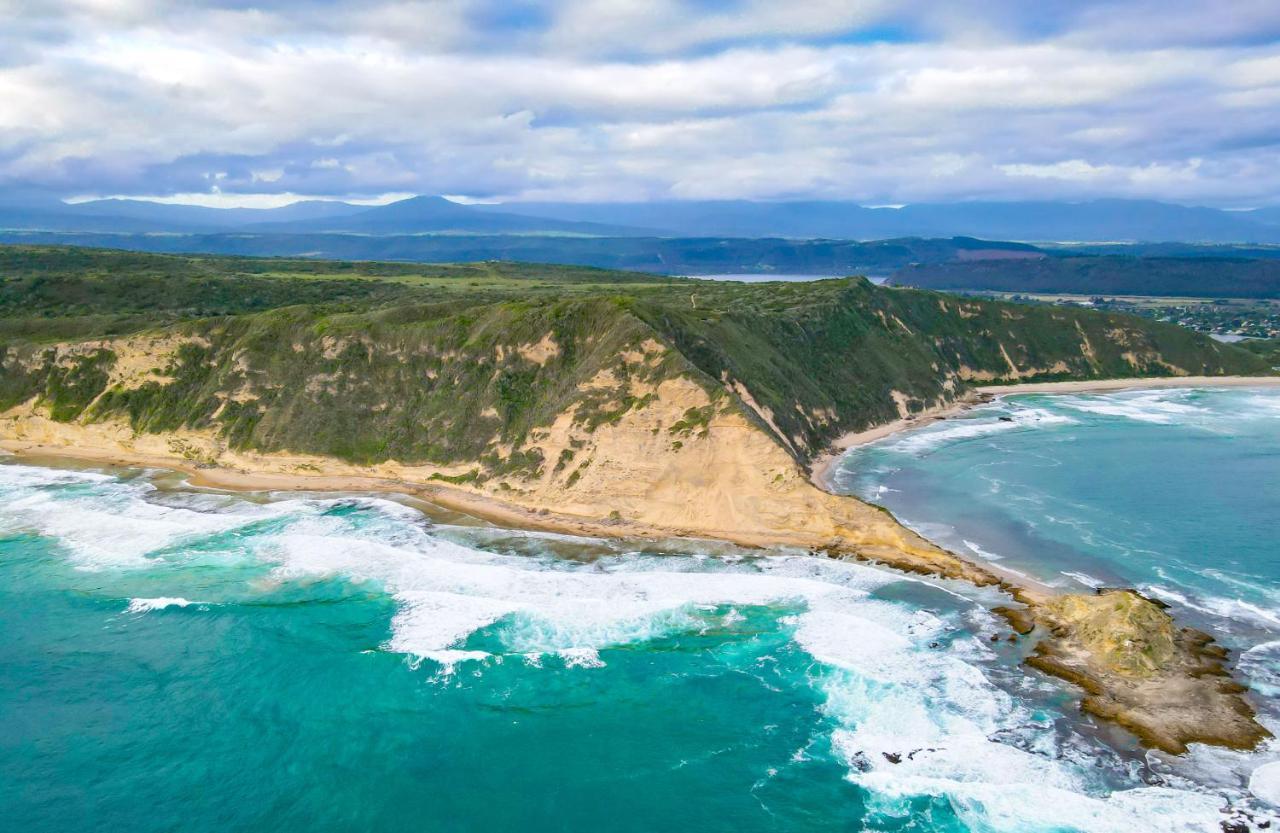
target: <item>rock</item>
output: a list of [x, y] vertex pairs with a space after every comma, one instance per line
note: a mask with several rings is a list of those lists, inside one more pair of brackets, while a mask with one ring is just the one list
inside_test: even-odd
[[1015, 632], [1020, 635], [1028, 634], [1035, 628], [1035, 622], [1031, 611], [1027, 608], [1022, 608], [1006, 606], [997, 606], [991, 611], [1007, 620]]
[[902, 759], [901, 753], [896, 753], [882, 752], [882, 754], [891, 764], [899, 764]]

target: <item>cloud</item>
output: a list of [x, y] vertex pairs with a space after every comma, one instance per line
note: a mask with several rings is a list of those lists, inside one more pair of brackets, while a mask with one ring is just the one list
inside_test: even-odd
[[761, 0], [285, 0], [277, 3], [216, 0], [0, 0], [0, 189], [40, 187], [64, 194], [208, 194], [219, 201], [280, 199], [282, 195], [458, 194], [478, 198], [844, 198], [880, 203], [979, 198], [1136, 196], [1237, 205], [1273, 202], [1280, 187], [1280, 67], [1275, 58], [1280, 16], [1275, 4], [1241, 0], [1230, 15], [1184, 0], [1062, 3], [804, 0], [783, 4]]

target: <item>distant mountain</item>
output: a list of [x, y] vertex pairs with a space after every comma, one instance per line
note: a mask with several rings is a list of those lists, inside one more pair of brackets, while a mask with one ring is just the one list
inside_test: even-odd
[[589, 221], [566, 220], [481, 210], [436, 196], [421, 196], [373, 207], [333, 201], [301, 201], [272, 209], [222, 208], [121, 199], [108, 199], [69, 204], [57, 200], [6, 198], [0, 194], [0, 229], [57, 232], [113, 233], [167, 233], [188, 234], [230, 232], [309, 233], [354, 233], [372, 235], [433, 234], [554, 234], [629, 236], [658, 234], [653, 230]]
[[347, 216], [302, 220], [285, 223], [258, 224], [250, 228], [260, 231], [317, 233], [324, 232], [341, 232], [386, 235], [401, 234], [449, 233], [525, 234], [534, 233], [551, 233], [593, 235], [633, 235], [651, 233], [646, 230], [587, 221], [567, 220], [492, 211], [483, 211], [436, 196], [420, 196], [367, 209]]
[[510, 203], [498, 205], [464, 205], [436, 196], [421, 196], [374, 207], [327, 201], [303, 201], [275, 209], [213, 208], [132, 200], [101, 200], [69, 205], [53, 199], [0, 195], [0, 229], [98, 233], [191, 233], [244, 232], [288, 234], [347, 233], [367, 235], [574, 235], [604, 237], [728, 238], [861, 241], [911, 237], [938, 238], [969, 237], [1037, 242], [1082, 243], [1130, 242], [1201, 244], [1280, 244], [1280, 208], [1232, 211], [1137, 200], [1100, 200], [1089, 202], [980, 202], [910, 205], [899, 208], [870, 208], [849, 202], [670, 201], [651, 203]]
[[317, 220], [365, 211], [368, 207], [333, 201], [300, 201], [274, 209], [220, 208], [155, 202], [142, 200], [108, 199], [69, 204], [53, 199], [22, 199], [11, 197], [0, 197], [0, 228], [64, 232], [133, 233], [191, 233], [230, 230], [268, 221]]
[[849, 202], [801, 202], [697, 201], [646, 203], [510, 203], [476, 208], [489, 211], [512, 211], [570, 221], [592, 218], [596, 222], [657, 228], [678, 236], [712, 236], [871, 239], [908, 236], [935, 237], [969, 236], [996, 239], [1056, 242], [1082, 241], [1209, 242], [1280, 243], [1280, 229], [1264, 221], [1271, 209], [1254, 212], [1234, 212], [1140, 200], [1099, 200], [1079, 203], [1049, 202], [977, 202], [908, 205], [900, 208], [870, 208]]
[[1280, 225], [1280, 206], [1272, 206], [1245, 212], [1239, 212], [1244, 216], [1254, 221], [1271, 225]]
[[370, 207], [335, 201], [315, 200], [300, 201], [276, 208], [265, 209], [243, 208], [216, 208], [191, 205], [160, 203], [142, 200], [106, 199], [74, 204], [66, 207], [69, 213], [85, 216], [129, 218], [148, 221], [164, 227], [209, 228], [233, 228], [255, 223], [289, 221], [318, 220], [344, 216], [366, 211]]

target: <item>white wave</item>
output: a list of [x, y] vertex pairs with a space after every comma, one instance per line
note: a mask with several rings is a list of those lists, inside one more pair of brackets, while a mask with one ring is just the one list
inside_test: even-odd
[[1193, 599], [1178, 591], [1158, 585], [1147, 584], [1142, 587], [1144, 592], [1169, 602], [1178, 604], [1211, 616], [1241, 621], [1270, 630], [1280, 629], [1280, 616], [1275, 612], [1237, 598], [1208, 597]]
[[562, 650], [557, 653], [564, 659], [566, 668], [600, 668], [605, 666], [599, 655], [598, 651], [590, 648], [572, 648]]
[[109, 482], [116, 480], [113, 476], [102, 473], [78, 470], [46, 468], [19, 464], [6, 463], [0, 466], [0, 489], [15, 488], [28, 488], [57, 485], [87, 484]]
[[[294, 509], [284, 504], [256, 504], [239, 500], [232, 511], [225, 511], [218, 496], [195, 496], [189, 506], [172, 506], [146, 499], [155, 488], [146, 482], [123, 482], [107, 476], [62, 478], [59, 471], [56, 477], [23, 474], [5, 487], [5, 499], [0, 505], [0, 529], [29, 531], [55, 540], [68, 549], [78, 568], [89, 570], [144, 567], [151, 563], [149, 555], [178, 543], [232, 530], [260, 519], [288, 514]], [[44, 486], [87, 483], [95, 487], [87, 491], [50, 490]], [[209, 511], [191, 508], [206, 500]]]
[[1268, 393], [1257, 393], [1250, 396], [1243, 402], [1244, 408], [1239, 411], [1249, 416], [1265, 418], [1273, 418], [1280, 415], [1280, 393], [1272, 391]]
[[1280, 669], [1280, 640], [1273, 640], [1253, 646], [1241, 653], [1237, 663], [1238, 670], [1249, 679], [1250, 685], [1254, 692], [1266, 702], [1273, 704], [1280, 704]]
[[[668, 571], [636, 566], [651, 560], [634, 559], [604, 568], [551, 568], [537, 559], [486, 553], [426, 536], [413, 547], [393, 546], [344, 534], [322, 518], [304, 519], [271, 540], [268, 555], [281, 563], [275, 573], [283, 578], [332, 574], [376, 582], [392, 593], [401, 606], [394, 619], [389, 649], [419, 656], [458, 647], [469, 635], [503, 620], [501, 638], [511, 653], [554, 653], [624, 644], [699, 626], [701, 605], [766, 605], [839, 593], [862, 597], [872, 588], [894, 580], [888, 574], [865, 567], [802, 557], [763, 558], [758, 564], [769, 573]], [[839, 575], [834, 583], [813, 577]]]
[[439, 667], [439, 677], [447, 678], [453, 675], [459, 665], [465, 662], [481, 662], [491, 659], [492, 655], [482, 651], [448, 649], [442, 650], [428, 651], [421, 655], [414, 655], [409, 665], [416, 670], [424, 659], [435, 662]]
[[998, 561], [1003, 557], [984, 549], [979, 545], [968, 540], [963, 540], [964, 545], [974, 553], [987, 560]]
[[[1221, 804], [1215, 797], [1182, 791], [1141, 788], [1108, 793], [1089, 781], [1088, 771], [1060, 758], [1044, 741], [1050, 733], [1027, 731], [1036, 722], [1021, 704], [989, 682], [977, 667], [963, 661], [958, 653], [924, 648], [931, 634], [927, 621], [917, 634], [906, 636], [900, 608], [865, 602], [853, 609], [827, 610], [825, 604], [802, 616], [796, 639], [811, 654], [836, 670], [821, 681], [827, 697], [825, 709], [839, 724], [832, 745], [850, 766], [849, 779], [869, 789], [873, 810], [906, 819], [915, 811], [911, 800], [922, 795], [945, 795], [969, 826], [986, 830], [1075, 829], [1092, 831], [1202, 830]], [[1026, 748], [994, 741], [993, 736], [1020, 732]]]
[[[400, 603], [389, 648], [438, 661], [449, 674], [461, 663], [501, 659], [465, 648], [468, 637], [487, 627], [508, 654], [539, 668], [545, 655], [559, 656], [567, 669], [603, 666], [602, 649], [709, 624], [722, 627], [743, 606], [784, 604], [791, 607], [794, 642], [827, 670], [815, 674], [825, 695], [824, 709], [839, 725], [832, 742], [849, 766], [849, 777], [871, 789], [878, 811], [910, 813], [909, 800], [920, 795], [945, 796], [975, 828], [1016, 831], [1041, 827], [1105, 831], [1202, 829], [1221, 804], [1215, 797], [1177, 790], [1142, 788], [1112, 792], [1092, 781], [1091, 768], [1054, 755], [1050, 733], [1017, 701], [991, 683], [971, 658], [984, 655], [974, 637], [960, 637], [951, 648], [940, 645], [955, 627], [930, 612], [871, 598], [870, 591], [896, 578], [873, 568], [801, 556], [774, 556], [731, 565], [684, 558], [627, 557], [588, 565], [569, 565], [481, 552], [460, 545], [426, 538], [416, 548], [392, 547], [324, 528], [325, 519], [308, 519], [272, 541], [280, 576], [338, 574], [384, 583]], [[1021, 732], [1027, 749], [992, 739]]]
[[1280, 810], [1280, 761], [1275, 761], [1261, 766], [1254, 770], [1249, 781], [1249, 788], [1255, 797]]
[[185, 608], [195, 603], [182, 597], [157, 597], [155, 598], [135, 598], [131, 599], [126, 609], [127, 613], [142, 613], [160, 610], [170, 607]]
[[1119, 417], [1136, 421], [1157, 424], [1170, 424], [1187, 422], [1195, 418], [1210, 415], [1210, 410], [1184, 401], [1188, 395], [1188, 391], [1176, 389], [1057, 397], [1054, 403], [1077, 411], [1098, 415]]
[[1095, 589], [1104, 587], [1106, 583], [1094, 577], [1079, 571], [1061, 571], [1061, 575], [1068, 577], [1088, 587]]
[[951, 443], [994, 435], [1014, 430], [1046, 427], [1058, 425], [1077, 424], [1077, 419], [1042, 408], [1016, 407], [1010, 410], [997, 412], [982, 411], [970, 416], [946, 421], [917, 430], [907, 432], [882, 446], [883, 450], [905, 454], [922, 454]]
[[[134, 495], [114, 493], [114, 485], [92, 501], [84, 498], [73, 518], [55, 520], [52, 510], [33, 504], [63, 540], [76, 538], [75, 523], [90, 524], [94, 535], [121, 536], [112, 548], [155, 546], [228, 523], [279, 516], [283, 523], [250, 535], [244, 546], [272, 564], [275, 579], [309, 581], [332, 575], [381, 586], [398, 602], [387, 649], [436, 663], [444, 676], [466, 664], [499, 663], [508, 655], [537, 667], [547, 655], [560, 658], [546, 666], [584, 673], [604, 663], [605, 649], [669, 634], [732, 625], [729, 611], [763, 607], [775, 608], [797, 647], [815, 659], [812, 677], [824, 696], [823, 708], [836, 725], [832, 745], [847, 765], [849, 778], [869, 788], [876, 812], [908, 815], [917, 796], [942, 796], [976, 829], [1020, 831], [1036, 827], [1098, 831], [1203, 829], [1217, 819], [1218, 798], [1196, 792], [1147, 788], [1116, 790], [1101, 780], [1100, 766], [1065, 755], [1055, 732], [1019, 700], [990, 683], [979, 664], [991, 654], [961, 630], [966, 623], [872, 596], [874, 590], [905, 579], [868, 566], [798, 555], [727, 559], [629, 554], [601, 558], [587, 564], [491, 553], [438, 538], [414, 514], [372, 503], [355, 513], [334, 512], [335, 504], [301, 499], [215, 512], [156, 506]], [[79, 499], [56, 500], [61, 509]], [[476, 650], [481, 630], [486, 650]]]

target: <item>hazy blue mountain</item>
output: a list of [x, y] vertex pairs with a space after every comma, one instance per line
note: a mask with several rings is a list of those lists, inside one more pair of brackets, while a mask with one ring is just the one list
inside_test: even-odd
[[871, 208], [848, 202], [752, 202], [744, 201], [632, 203], [510, 203], [479, 208], [489, 211], [512, 211], [573, 221], [591, 218], [597, 222], [656, 228], [681, 236], [712, 236], [828, 238], [865, 240], [902, 236], [942, 237], [963, 236], [1034, 241], [1280, 242], [1280, 229], [1261, 221], [1271, 209], [1264, 209], [1261, 215], [1140, 200], [1098, 200], [1078, 203], [1048, 202], [978, 202], [909, 205], [901, 208]]
[[49, 197], [9, 195], [0, 196], [0, 227], [11, 229], [120, 233], [166, 232], [173, 233], [230, 230], [265, 221], [314, 220], [367, 210], [368, 207], [333, 201], [300, 201], [274, 209], [222, 208], [152, 202], [143, 200], [109, 199], [70, 204]]
[[1280, 206], [1271, 206], [1246, 212], [1242, 212], [1244, 216], [1254, 221], [1271, 225], [1280, 225]]
[[343, 216], [368, 210], [368, 206], [355, 205], [339, 201], [306, 200], [271, 209], [237, 208], [213, 208], [193, 205], [165, 204], [142, 200], [106, 199], [67, 206], [69, 213], [101, 217], [105, 216], [146, 220], [165, 227], [208, 228], [230, 228], [265, 222], [317, 220]]
[[371, 208], [345, 216], [255, 225], [256, 230], [283, 232], [352, 232], [370, 234], [475, 233], [561, 233], [595, 235], [617, 235], [652, 234], [646, 230], [587, 221], [574, 221], [493, 211], [483, 211], [436, 196], [420, 196]]
[[226, 231], [303, 234], [348, 233], [371, 235], [441, 234], [544, 234], [613, 237], [694, 237], [871, 240], [907, 237], [948, 238], [959, 237], [1049, 242], [1114, 242], [1244, 244], [1280, 243], [1280, 207], [1238, 212], [1136, 200], [1100, 200], [1089, 202], [980, 202], [910, 205], [900, 208], [870, 208], [849, 202], [825, 201], [767, 202], [733, 201], [671, 201], [651, 203], [511, 203], [499, 205], [462, 205], [437, 196], [421, 196], [375, 207], [323, 201], [303, 201], [275, 209], [222, 209], [131, 200], [103, 200], [71, 205], [44, 196], [0, 195], [0, 228], [71, 232], [132, 233], [208, 233]]

